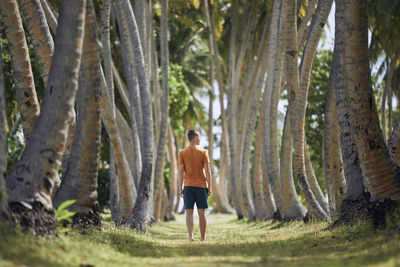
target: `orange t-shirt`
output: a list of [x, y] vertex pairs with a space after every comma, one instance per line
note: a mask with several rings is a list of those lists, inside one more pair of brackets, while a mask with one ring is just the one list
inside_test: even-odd
[[205, 163], [209, 162], [208, 154], [206, 150], [199, 148], [189, 146], [183, 150], [179, 151], [178, 163], [183, 164], [184, 168], [184, 186], [190, 186], [203, 188], [207, 188], [206, 178], [203, 170]]

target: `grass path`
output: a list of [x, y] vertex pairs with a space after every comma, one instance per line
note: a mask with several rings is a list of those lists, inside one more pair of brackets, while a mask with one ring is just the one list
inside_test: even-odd
[[323, 222], [305, 225], [301, 222], [282, 223], [260, 222], [249, 223], [236, 220], [235, 215], [208, 215], [207, 241], [203, 242], [199, 241], [199, 235], [197, 217], [195, 217], [195, 242], [188, 243], [184, 215], [176, 215], [176, 221], [160, 223], [148, 228], [147, 233], [140, 233], [127, 229], [113, 226], [108, 221], [103, 229], [91, 229], [84, 232], [73, 231], [66, 235], [62, 234], [58, 237], [33, 237], [29, 234], [11, 231], [5, 227], [0, 227], [0, 266], [130, 266], [134, 265], [183, 266], [294, 266], [400, 266], [400, 232], [380, 231], [373, 231], [369, 225], [363, 224], [352, 227], [344, 227], [329, 231], [324, 231], [328, 223]]

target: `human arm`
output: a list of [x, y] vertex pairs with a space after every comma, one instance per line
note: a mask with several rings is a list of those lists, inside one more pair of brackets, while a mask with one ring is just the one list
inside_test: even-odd
[[210, 196], [212, 192], [211, 179], [212, 179], [209, 164], [207, 161], [204, 165], [206, 180], [207, 182], [208, 196]]
[[183, 187], [184, 171], [184, 166], [183, 164], [179, 164], [178, 167], [179, 186], [179, 194], [182, 198], [183, 196]]

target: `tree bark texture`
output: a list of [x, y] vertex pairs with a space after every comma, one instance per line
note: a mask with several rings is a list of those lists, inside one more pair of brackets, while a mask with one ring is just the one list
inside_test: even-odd
[[336, 5], [344, 5], [344, 30], [343, 34], [344, 50], [340, 57], [340, 64], [344, 72], [344, 83], [350, 98], [351, 102], [347, 103], [349, 107], [348, 112], [348, 122], [358, 150], [361, 168], [364, 175], [364, 182], [366, 187], [375, 199], [389, 198], [396, 200], [400, 198], [400, 173], [397, 167], [391, 159], [380, 128], [378, 115], [372, 88], [368, 54], [368, 32], [367, 9], [367, 1], [339, 1]]
[[[93, 4], [91, 0], [88, 0], [86, 6], [85, 29], [83, 52], [84, 56], [81, 61], [81, 65], [79, 75], [79, 89], [77, 93], [77, 120], [71, 154], [64, 177], [55, 197], [54, 204], [57, 208], [63, 202], [70, 199], [74, 199], [77, 201], [68, 208], [78, 213], [76, 216], [83, 217], [93, 214], [93, 207], [98, 205], [97, 199], [97, 195], [98, 164], [100, 156], [101, 132], [100, 105], [101, 98], [100, 79], [100, 71], [99, 67], [100, 63], [97, 41], [96, 22]], [[98, 217], [93, 223], [100, 223], [100, 218]]]
[[74, 99], [78, 84], [78, 75], [82, 51], [84, 18], [86, 1], [69, 1], [63, 0], [60, 6], [59, 26], [57, 30], [54, 55], [52, 60], [48, 84], [45, 93], [41, 113], [31, 137], [17, 165], [7, 178], [7, 185], [9, 197], [9, 203], [13, 216], [22, 227], [33, 228], [36, 233], [46, 233], [53, 232], [55, 228], [55, 221], [53, 207], [50, 195], [53, 189], [55, 177], [63, 154], [67, 133], [67, 123], [74, 105]]
[[325, 113], [326, 115], [324, 129], [324, 151], [325, 159], [324, 168], [327, 190], [331, 219], [337, 218], [339, 214], [341, 204], [346, 193], [346, 184], [344, 178], [342, 157], [340, 149], [339, 128], [336, 106], [335, 81], [337, 77], [337, 70], [338, 58], [334, 56], [331, 69], [327, 95]]
[[326, 219], [330, 216], [325, 212], [317, 201], [315, 196], [312, 191], [307, 178], [304, 150], [305, 143], [304, 142], [304, 124], [306, 108], [306, 103], [308, 95], [310, 77], [317, 46], [324, 26], [328, 17], [332, 4], [332, 0], [319, 0], [315, 14], [316, 14], [312, 22], [311, 29], [304, 51], [302, 61], [300, 68], [300, 83], [296, 109], [295, 144], [295, 162], [297, 179], [307, 203], [307, 206], [314, 217], [321, 219]]
[[26, 27], [30, 36], [36, 56], [38, 61], [44, 84], [47, 84], [50, 68], [52, 56], [54, 51], [54, 44], [53, 39], [50, 33], [50, 30], [46, 20], [45, 14], [41, 5], [40, 0], [18, 0], [20, 9], [22, 13]]
[[13, 76], [15, 83], [15, 88], [16, 92], [18, 109], [21, 116], [25, 140], [29, 140], [35, 124], [40, 112], [40, 109], [35, 89], [34, 80], [30, 60], [28, 48], [18, 6], [16, 0], [4, 0], [0, 2], [0, 11], [5, 32], [8, 42], [9, 50], [11, 57], [11, 63], [13, 71]]

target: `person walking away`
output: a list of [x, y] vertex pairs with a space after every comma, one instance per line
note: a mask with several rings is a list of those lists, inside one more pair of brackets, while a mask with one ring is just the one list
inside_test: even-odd
[[[200, 132], [196, 130], [189, 130], [187, 133], [187, 137], [190, 143], [189, 146], [179, 152], [178, 162], [179, 166], [179, 184], [180, 196], [184, 198], [184, 205], [186, 216], [186, 222], [189, 238], [188, 237], [189, 242], [194, 241], [193, 233], [194, 223], [193, 216], [194, 204], [196, 204], [199, 216], [199, 225], [201, 237], [201, 241], [205, 241], [205, 235], [207, 223], [206, 220], [205, 211], [208, 207], [208, 197], [211, 193], [211, 173], [209, 167], [209, 159], [207, 150], [196, 147], [200, 144]], [[184, 189], [182, 187], [184, 183]]]

